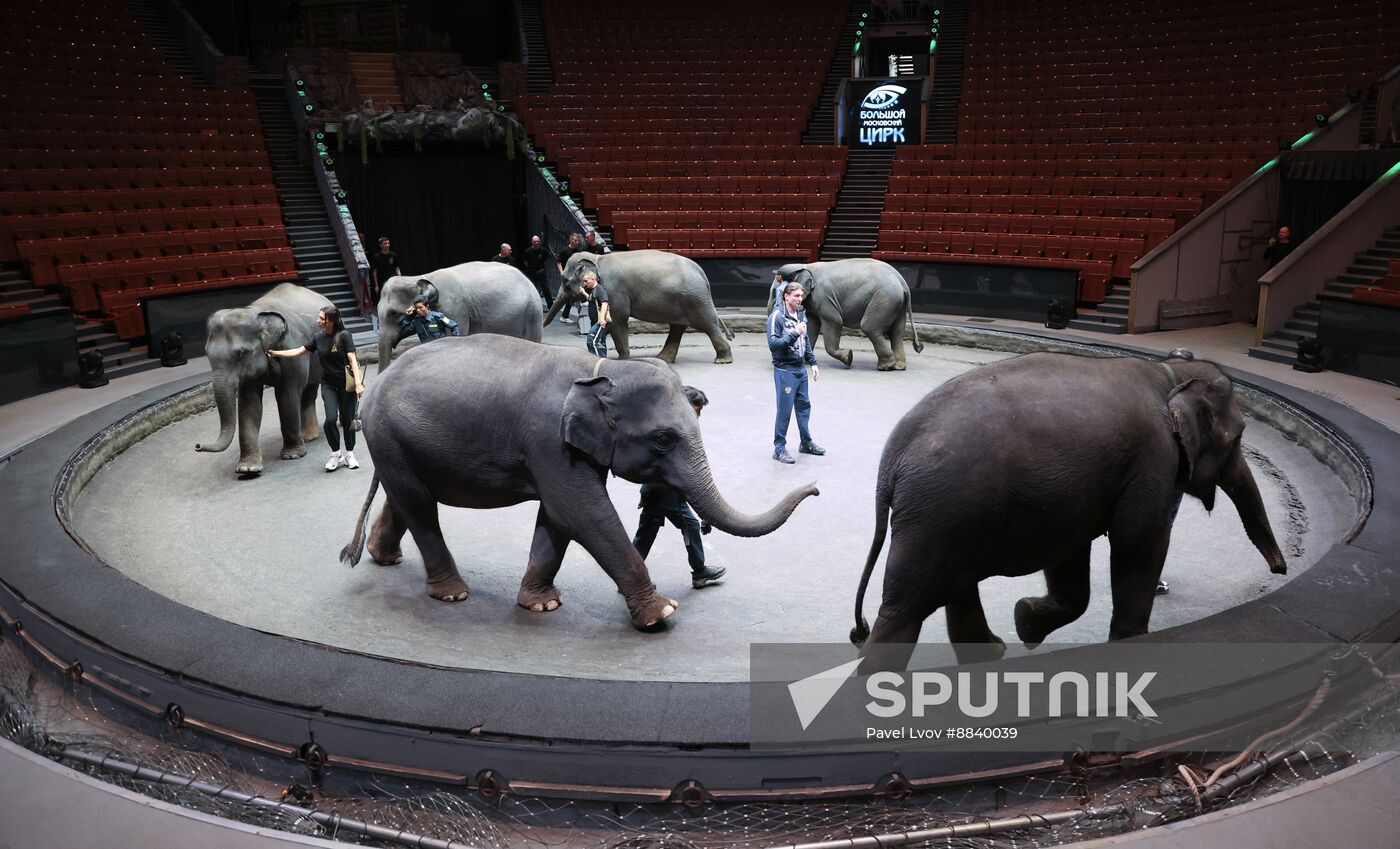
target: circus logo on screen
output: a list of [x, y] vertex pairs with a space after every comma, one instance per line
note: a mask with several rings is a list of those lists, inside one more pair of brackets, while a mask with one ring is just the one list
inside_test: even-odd
[[893, 84], [883, 84], [869, 91], [861, 102], [858, 118], [859, 142], [866, 145], [881, 144], [896, 144], [905, 142], [907, 111], [899, 105], [902, 97], [909, 89]]

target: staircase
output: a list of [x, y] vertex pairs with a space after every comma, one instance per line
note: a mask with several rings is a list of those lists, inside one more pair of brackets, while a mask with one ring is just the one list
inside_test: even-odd
[[545, 28], [538, 0], [518, 0], [519, 15], [528, 53], [529, 61], [526, 67], [527, 81], [527, 92], [532, 95], [547, 93], [554, 80], [551, 60]]
[[957, 120], [961, 99], [968, 12], [967, 0], [943, 0], [934, 59], [934, 79], [926, 120], [924, 144], [955, 144], [957, 140]]
[[1360, 125], [1358, 132], [1358, 147], [1369, 147], [1374, 144], [1377, 121], [1378, 86], [1372, 85], [1366, 91], [1364, 95]]
[[852, 51], [855, 44], [855, 33], [863, 13], [868, 14], [871, 5], [869, 0], [855, 0], [851, 6], [833, 57], [824, 81], [819, 101], [801, 138], [802, 144], [835, 145], [836, 98], [841, 80], [850, 76]]
[[[106, 377], [115, 378], [159, 367], [159, 359], [148, 359], [146, 346], [134, 346], [121, 340], [101, 323], [75, 318], [74, 322], [80, 354], [96, 349], [103, 355]], [[17, 266], [8, 265], [0, 269], [0, 304], [29, 303], [31, 315], [49, 315], [69, 312], [58, 295], [36, 288], [26, 273]]]
[[848, 156], [846, 168], [829, 221], [819, 258], [823, 260], [870, 256], [877, 243], [880, 220], [895, 154], [895, 148], [852, 149]]
[[1069, 327], [1077, 329], [1117, 335], [1126, 333], [1130, 301], [1131, 287], [1129, 283], [1113, 283], [1107, 293], [1105, 298], [1095, 309], [1078, 309], [1076, 317], [1069, 322]]
[[387, 107], [399, 112], [405, 111], [402, 92], [398, 82], [397, 73], [391, 53], [369, 53], [357, 52], [351, 54], [351, 70], [355, 83], [357, 99], [362, 102], [366, 99], [372, 100], [376, 110], [381, 110]]
[[251, 84], [258, 106], [283, 216], [302, 284], [326, 297], [340, 309], [347, 328], [355, 334], [371, 330], [368, 319], [360, 316], [358, 304], [338, 248], [334, 232], [310, 164], [299, 159], [295, 125], [283, 94], [281, 77], [273, 76], [252, 77]]
[[183, 76], [187, 77], [199, 87], [204, 88], [208, 87], [193, 65], [171, 26], [153, 0], [129, 0], [128, 7], [131, 13], [142, 27], [160, 52], [165, 63]]
[[1316, 337], [1322, 299], [1349, 300], [1356, 286], [1372, 286], [1385, 276], [1387, 266], [1391, 259], [1400, 258], [1400, 225], [1386, 230], [1374, 246], [1358, 254], [1343, 274], [1325, 281], [1323, 292], [1311, 302], [1295, 309], [1293, 316], [1285, 322], [1284, 327], [1265, 338], [1262, 344], [1251, 348], [1248, 353], [1252, 357], [1290, 364], [1296, 362], [1297, 346], [1302, 339]]

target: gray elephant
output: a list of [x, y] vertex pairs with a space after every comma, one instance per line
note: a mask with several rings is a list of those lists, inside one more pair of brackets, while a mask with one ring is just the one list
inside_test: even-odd
[[879, 371], [904, 370], [906, 365], [903, 343], [906, 322], [913, 332], [913, 347], [917, 353], [924, 349], [913, 323], [910, 289], [903, 276], [886, 262], [867, 258], [852, 258], [833, 261], [789, 264], [777, 269], [768, 304], [769, 312], [773, 309], [778, 291], [785, 282], [796, 281], [804, 286], [804, 306], [812, 335], [821, 334], [826, 352], [849, 367], [853, 359], [853, 350], [840, 348], [842, 327], [859, 328], [870, 340], [876, 351]]
[[[608, 472], [632, 482], [666, 484], [678, 488], [700, 516], [719, 529], [740, 536], [759, 536], [777, 530], [803, 499], [818, 492], [813, 484], [796, 489], [766, 513], [750, 517], [735, 510], [721, 497], [711, 476], [696, 417], [672, 368], [653, 357], [623, 362], [598, 359], [581, 350], [542, 345], [497, 335], [445, 338], [409, 351], [365, 394], [362, 411], [363, 432], [377, 471], [351, 543], [340, 553], [344, 563], [357, 563], [366, 541], [365, 526], [374, 492], [382, 481], [387, 500], [368, 535], [369, 554], [380, 564], [400, 563], [402, 535], [411, 533], [423, 557], [430, 597], [450, 601], [466, 599], [468, 590], [443, 539], [437, 516], [438, 505], [492, 509], [538, 499], [540, 503], [528, 564], [516, 601], [531, 612], [551, 612], [563, 602], [553, 582], [570, 542], [577, 539], [618, 585], [637, 629], [653, 628], [675, 611], [677, 602], [659, 595], [610, 500], [605, 486]], [[444, 426], [424, 430], [421, 415], [426, 409]]]
[[[977, 582], [995, 575], [1018, 576], [1044, 569], [1047, 595], [1021, 599], [1014, 608], [1017, 634], [1028, 647], [1038, 646], [1051, 632], [1080, 618], [1090, 602], [1090, 543], [1104, 533], [1110, 539], [1113, 610], [1108, 637], [1115, 640], [1146, 633], [1171, 532], [1174, 500], [1178, 491], [1198, 498], [1210, 511], [1219, 485], [1236, 506], [1248, 536], [1276, 574], [1287, 572], [1259, 492], [1239, 444], [1245, 423], [1228, 378], [1212, 363], [1174, 358], [1159, 361], [1036, 353], [979, 367], [947, 382], [926, 396], [898, 423], [885, 444], [876, 482], [876, 531], [857, 595], [852, 642], [863, 643], [866, 669], [903, 668], [927, 616], [946, 606], [948, 634], [963, 662], [1000, 657], [1005, 645], [987, 628]], [[890, 523], [893, 531], [879, 615], [872, 631], [862, 616], [864, 592]]]
[[246, 307], [216, 311], [208, 318], [206, 350], [213, 374], [212, 384], [221, 430], [214, 444], [195, 444], [196, 451], [219, 452], [226, 450], [233, 439], [236, 415], [241, 454], [234, 471], [242, 476], [262, 473], [263, 461], [259, 443], [264, 387], [274, 387], [283, 439], [282, 459], [296, 459], [306, 455], [305, 443], [321, 435], [315, 409], [321, 367], [314, 357], [270, 360], [267, 350], [305, 346], [320, 331], [315, 322], [320, 309], [334, 306], [326, 297], [304, 287], [284, 282]]
[[416, 297], [423, 295], [449, 318], [459, 323], [463, 336], [478, 333], [492, 333], [513, 336], [537, 342], [542, 339], [542, 309], [538, 293], [527, 277], [515, 268], [496, 262], [469, 262], [415, 276], [395, 276], [384, 283], [378, 307], [380, 326], [378, 341], [380, 373], [388, 366], [393, 349], [401, 340], [401, 322]]
[[712, 298], [709, 281], [701, 268], [690, 259], [668, 252], [653, 250], [638, 250], [599, 255], [586, 252], [575, 253], [568, 260], [558, 295], [544, 319], [546, 326], [567, 303], [582, 303], [585, 299], [581, 276], [586, 269], [594, 269], [608, 294], [611, 318], [607, 327], [620, 359], [629, 357], [628, 320], [632, 316], [644, 321], [669, 325], [668, 336], [658, 356], [666, 362], [674, 362], [686, 327], [695, 328], [709, 337], [716, 352], [714, 363], [732, 363], [732, 352], [728, 342], [735, 336], [717, 315]]

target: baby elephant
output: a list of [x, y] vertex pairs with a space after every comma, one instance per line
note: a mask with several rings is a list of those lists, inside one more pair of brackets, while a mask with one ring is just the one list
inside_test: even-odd
[[[1177, 490], [1196, 497], [1211, 510], [1217, 485], [1234, 501], [1248, 535], [1276, 574], [1287, 570], [1239, 443], [1244, 423], [1230, 380], [1212, 363], [1179, 359], [1160, 361], [1037, 353], [975, 368], [932, 391], [900, 421], [885, 444], [876, 484], [876, 530], [856, 599], [853, 643], [864, 642], [865, 670], [904, 668], [926, 617], [946, 606], [948, 634], [963, 662], [1001, 657], [1005, 644], [987, 627], [977, 583], [994, 575], [1018, 576], [1044, 569], [1047, 595], [1021, 599], [1014, 610], [1018, 636], [1030, 648], [1085, 613], [1090, 597], [1090, 545], [1103, 533], [1110, 538], [1113, 605], [1110, 640], [1145, 634], [1171, 533], [1172, 504]], [[894, 525], [881, 605], [873, 631], [861, 615], [865, 590], [886, 536], [887, 523]]]
[[400, 541], [411, 532], [425, 563], [429, 596], [446, 601], [465, 600], [469, 591], [444, 541], [438, 521], [438, 505], [493, 509], [533, 500], [540, 502], [529, 560], [517, 599], [521, 606], [538, 613], [558, 609], [563, 599], [553, 582], [570, 543], [578, 540], [618, 585], [637, 629], [653, 628], [677, 610], [677, 601], [660, 596], [610, 501], [605, 485], [609, 471], [632, 482], [665, 484], [680, 490], [698, 514], [718, 529], [740, 536], [761, 536], [777, 529], [804, 498], [818, 493], [814, 484], [798, 488], [767, 512], [753, 517], [738, 512], [720, 496], [712, 479], [696, 416], [672, 368], [657, 359], [601, 360], [586, 353], [493, 334], [446, 338], [408, 351], [368, 389], [362, 405], [362, 428], [376, 471], [353, 541], [341, 553], [343, 562], [357, 563], [365, 544], [365, 525], [373, 495], [382, 480], [387, 501], [368, 536], [368, 548], [376, 563], [391, 564], [401, 561]]

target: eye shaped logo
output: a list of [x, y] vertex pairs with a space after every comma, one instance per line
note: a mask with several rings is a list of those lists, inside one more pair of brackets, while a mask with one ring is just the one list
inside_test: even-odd
[[907, 88], [887, 83], [871, 90], [862, 101], [861, 108], [870, 110], [891, 108], [897, 103], [901, 95], [907, 92]]

